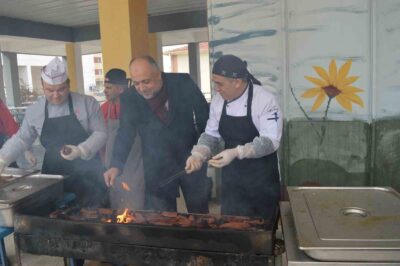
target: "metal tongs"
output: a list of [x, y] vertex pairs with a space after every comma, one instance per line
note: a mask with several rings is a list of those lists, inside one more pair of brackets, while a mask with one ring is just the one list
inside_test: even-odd
[[23, 175], [18, 178], [19, 179], [21, 179], [35, 174], [40, 172], [42, 170], [35, 170], [33, 171], [32, 171]]
[[8, 186], [19, 181], [19, 180], [35, 174], [41, 171], [39, 170], [35, 170], [24, 174], [20, 176], [13, 176], [15, 177], [10, 180], [11, 181], [5, 182], [6, 183], [0, 185], [0, 187], [7, 186]]
[[160, 183], [158, 186], [159, 189], [164, 187], [177, 179], [183, 175], [186, 174], [186, 170], [185, 169], [169, 177], [161, 182]]

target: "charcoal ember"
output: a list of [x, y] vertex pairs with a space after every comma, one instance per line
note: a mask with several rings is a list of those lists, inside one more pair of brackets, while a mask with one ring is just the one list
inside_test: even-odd
[[250, 218], [245, 216], [238, 216], [224, 215], [226, 216], [222, 216], [221, 219], [225, 222], [239, 222], [246, 221], [250, 220]]
[[176, 223], [177, 218], [166, 217], [161, 215], [160, 213], [152, 212], [143, 212], [142, 214], [146, 220], [148, 224], [157, 225], [161, 225], [170, 226]]
[[181, 216], [179, 216], [176, 222], [177, 225], [183, 227], [190, 227], [194, 224], [192, 224], [193, 220], [189, 218], [193, 215], [189, 215], [189, 217]]
[[71, 154], [72, 153], [72, 149], [69, 147], [65, 145], [64, 145], [61, 150], [62, 154], [67, 155]]
[[49, 214], [49, 218], [56, 219], [64, 219], [69, 220], [71, 219], [71, 215], [70, 217], [69, 213], [71, 210], [72, 209], [68, 209], [64, 210], [60, 209], [58, 210], [56, 210]]
[[216, 228], [217, 226], [216, 222], [217, 222], [216, 218], [208, 215], [203, 215], [195, 217], [195, 219], [194, 224], [199, 228]]
[[175, 218], [179, 215], [175, 212], [172, 212], [164, 211], [160, 213], [162, 214], [161, 215], [165, 217], [174, 218]]
[[219, 228], [229, 229], [232, 229], [241, 230], [250, 228], [251, 226], [248, 222], [244, 221], [240, 222], [228, 222], [221, 225], [220, 224]]
[[248, 221], [249, 224], [255, 226], [263, 225], [265, 224], [265, 220], [260, 218], [258, 219], [253, 219]]
[[68, 216], [68, 220], [77, 221], [87, 221], [93, 218], [84, 217], [80, 215], [70, 215], [72, 216]]
[[104, 218], [106, 217], [100, 219], [100, 221], [104, 223], [111, 223], [114, 221], [112, 219], [108, 218]]
[[208, 217], [207, 219], [207, 223], [210, 225], [212, 225], [217, 223], [217, 219], [214, 217]]
[[150, 224], [161, 226], [172, 226], [175, 224], [170, 222], [172, 221], [165, 220], [155, 220]]
[[97, 210], [100, 215], [112, 215], [114, 211], [112, 209], [104, 208], [98, 208]]
[[90, 219], [94, 219], [98, 218], [99, 214], [98, 216], [98, 211], [95, 209], [90, 209], [82, 208], [80, 211], [80, 216], [83, 218]]
[[143, 217], [150, 223], [153, 221], [159, 220], [160, 218], [160, 214], [155, 212], [142, 212]]
[[62, 214], [63, 214], [61, 210], [57, 210], [55, 211], [51, 213], [50, 213], [49, 217], [53, 219], [60, 218], [61, 218]]
[[135, 223], [140, 224], [146, 224], [147, 222], [147, 220], [145, 218], [141, 213], [137, 212], [133, 215], [135, 215]]

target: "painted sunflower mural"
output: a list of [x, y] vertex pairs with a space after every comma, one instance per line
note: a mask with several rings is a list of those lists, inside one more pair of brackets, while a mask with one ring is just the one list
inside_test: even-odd
[[328, 99], [327, 107], [326, 107], [324, 120], [325, 119], [332, 99], [336, 99], [340, 106], [350, 112], [352, 111], [352, 103], [359, 105], [361, 107], [365, 107], [362, 99], [356, 94], [365, 90], [352, 86], [352, 84], [360, 77], [356, 76], [349, 76], [349, 72], [352, 62], [351, 60], [346, 61], [338, 70], [337, 68], [335, 59], [332, 59], [329, 65], [329, 69], [328, 71], [319, 66], [313, 66], [314, 70], [319, 76], [318, 78], [309, 76], [304, 77], [316, 86], [301, 94], [303, 98], [316, 98], [311, 110], [313, 112], [315, 111]]

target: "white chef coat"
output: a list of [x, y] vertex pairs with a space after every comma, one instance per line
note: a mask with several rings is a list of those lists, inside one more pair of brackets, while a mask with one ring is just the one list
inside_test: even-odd
[[[251, 114], [252, 120], [260, 135], [260, 137], [264, 137], [270, 139], [275, 150], [277, 150], [279, 146], [282, 133], [282, 114], [278, 103], [274, 95], [265, 88], [259, 85], [253, 84], [253, 96], [251, 110]], [[205, 133], [216, 138], [221, 138], [218, 129], [223, 107], [224, 101], [225, 101], [219, 93], [216, 93], [212, 100], [210, 108], [210, 114], [205, 131]], [[248, 88], [239, 98], [227, 103], [226, 108], [227, 115], [237, 117], [246, 116], [247, 110]]]
[[[102, 146], [106, 143], [107, 135], [103, 116], [100, 110], [100, 106], [96, 99], [91, 96], [89, 96], [71, 92], [71, 97], [75, 114], [78, 120], [89, 135], [89, 137], [83, 142], [79, 144], [89, 153], [89, 159], [93, 157]], [[17, 133], [6, 142], [0, 152], [0, 157], [4, 159], [8, 162], [12, 162], [17, 158], [19, 154], [31, 147], [33, 143], [41, 134], [45, 116], [45, 97], [40, 97], [38, 101], [27, 108], [22, 125]], [[59, 105], [55, 105], [48, 103], [48, 110], [49, 118], [59, 117], [69, 115], [69, 111], [68, 98], [65, 102]]]

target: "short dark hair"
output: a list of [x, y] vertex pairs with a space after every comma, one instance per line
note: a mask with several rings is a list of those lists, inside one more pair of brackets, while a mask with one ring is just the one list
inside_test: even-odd
[[129, 68], [131, 66], [134, 61], [138, 59], [142, 59], [146, 61], [152, 66], [159, 71], [160, 71], [160, 69], [157, 63], [154, 58], [149, 55], [143, 55], [141, 56], [140, 56], [132, 58], [129, 64]]

